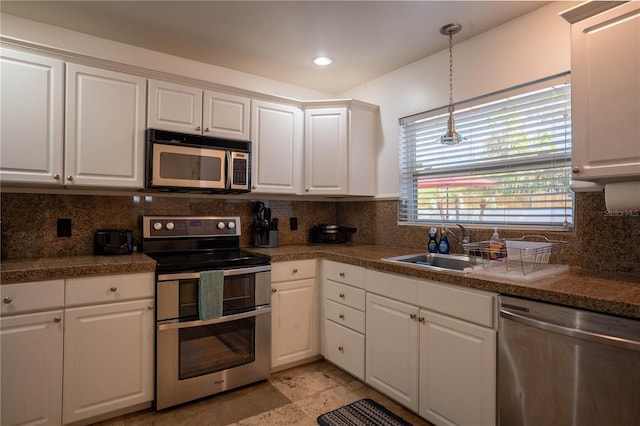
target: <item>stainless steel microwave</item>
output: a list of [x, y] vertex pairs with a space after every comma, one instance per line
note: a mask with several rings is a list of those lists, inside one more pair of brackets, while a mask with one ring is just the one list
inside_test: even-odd
[[151, 190], [182, 192], [219, 193], [235, 193], [250, 192], [251, 142], [230, 140], [152, 129], [147, 129], [146, 140], [146, 189]]

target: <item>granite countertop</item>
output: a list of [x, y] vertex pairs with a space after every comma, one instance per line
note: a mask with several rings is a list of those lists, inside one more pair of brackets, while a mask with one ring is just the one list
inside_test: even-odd
[[[506, 279], [484, 278], [444, 271], [434, 271], [420, 266], [400, 264], [382, 260], [384, 258], [421, 252], [414, 248], [389, 247], [377, 245], [287, 245], [276, 248], [244, 248], [247, 250], [270, 255], [273, 262], [308, 259], [318, 257], [386, 272], [400, 274], [422, 279], [428, 279], [460, 286], [531, 299], [632, 318], [640, 319], [640, 276], [607, 273], [599, 273], [572, 267], [569, 273], [530, 282], [523, 282]], [[95, 275], [143, 272], [154, 272], [156, 261], [141, 253], [135, 253], [130, 255], [114, 256], [87, 256], [26, 260], [5, 260], [1, 264], [0, 282], [4, 284]]]

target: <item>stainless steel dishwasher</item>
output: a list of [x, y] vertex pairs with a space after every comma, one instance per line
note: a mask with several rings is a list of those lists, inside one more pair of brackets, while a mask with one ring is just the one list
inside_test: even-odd
[[640, 426], [640, 321], [500, 295], [498, 366], [498, 390], [499, 420], [501, 426], [592, 426]]

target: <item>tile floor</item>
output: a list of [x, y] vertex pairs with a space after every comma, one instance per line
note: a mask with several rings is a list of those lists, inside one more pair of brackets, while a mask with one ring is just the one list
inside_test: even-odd
[[268, 380], [169, 409], [158, 412], [150, 409], [98, 423], [101, 426], [149, 425], [158, 426], [167, 426], [182, 425], [186, 426], [261, 425], [291, 425], [310, 426], [317, 425], [317, 416], [363, 398], [371, 398], [411, 423], [415, 426], [430, 426], [430, 424], [344, 372], [325, 361], [318, 361], [272, 374]]

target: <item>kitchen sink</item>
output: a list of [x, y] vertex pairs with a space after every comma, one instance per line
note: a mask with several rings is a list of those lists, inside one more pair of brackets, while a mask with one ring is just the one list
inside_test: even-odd
[[384, 258], [382, 259], [389, 261], [415, 265], [433, 269], [463, 272], [465, 267], [469, 267], [476, 263], [475, 258], [464, 255], [450, 254], [424, 253], [419, 253], [417, 254], [413, 254]]

